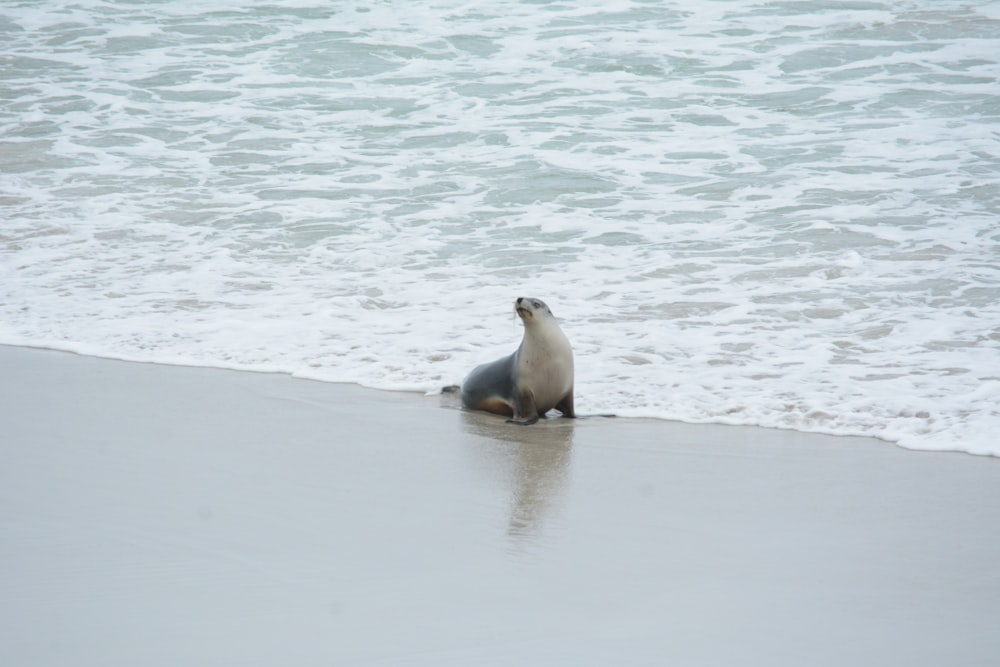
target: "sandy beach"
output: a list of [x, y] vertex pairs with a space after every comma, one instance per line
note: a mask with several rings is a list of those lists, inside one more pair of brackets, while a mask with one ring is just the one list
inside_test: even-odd
[[263, 374], [127, 363], [38, 350], [0, 346], [2, 437], [0, 452], [0, 665], [34, 666], [319, 665], [862, 665], [993, 666], [1000, 658], [1000, 459], [907, 450], [876, 440], [815, 436], [792, 432], [621, 419], [551, 419], [532, 427], [516, 427], [492, 416], [462, 412], [447, 397], [383, 392]]

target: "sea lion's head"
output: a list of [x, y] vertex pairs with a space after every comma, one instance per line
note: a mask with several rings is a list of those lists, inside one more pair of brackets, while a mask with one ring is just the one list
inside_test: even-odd
[[515, 304], [515, 310], [518, 316], [527, 324], [543, 317], [553, 317], [553, 314], [545, 302], [539, 299], [530, 297], [517, 297]]

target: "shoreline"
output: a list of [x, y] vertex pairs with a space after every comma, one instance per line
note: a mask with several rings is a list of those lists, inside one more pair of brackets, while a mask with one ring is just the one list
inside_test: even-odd
[[[262, 369], [240, 368], [193, 363], [189, 361], [137, 360], [124, 357], [109, 356], [105, 354], [50, 346], [13, 343], [0, 343], [0, 349], [8, 348], [69, 355], [121, 363], [148, 365], [165, 367], [279, 376], [291, 379], [345, 387], [354, 387], [360, 390], [392, 394], [403, 394], [420, 397], [436, 397], [442, 392], [419, 389], [387, 389], [369, 386], [352, 381], [329, 380], [311, 376], [307, 373], [294, 373], [284, 369]], [[839, 433], [821, 429], [810, 430], [788, 427], [751, 424], [727, 423], [723, 420], [687, 421], [651, 416], [624, 416], [615, 414], [614, 418], [661, 423], [670, 426], [684, 426], [718, 428], [759, 429], [767, 431], [788, 432], [811, 436], [866, 440], [882, 445], [888, 445], [909, 451], [954, 454], [1000, 459], [1000, 455], [992, 452], [952, 448], [937, 449], [903, 445], [899, 441], [870, 434]], [[586, 418], [600, 415], [581, 415]], [[445, 407], [459, 407], [457, 403]]]
[[0, 556], [0, 663], [21, 665], [98, 664], [435, 664], [718, 665], [754, 661], [775, 665], [992, 665], [999, 654], [1000, 460], [955, 452], [913, 451], [879, 440], [750, 427], [688, 424], [648, 419], [551, 419], [528, 428], [451, 407], [447, 397], [378, 390], [267, 373], [119, 361], [35, 348], [0, 346], [0, 387], [6, 434], [0, 452], [0, 526], [5, 536]]

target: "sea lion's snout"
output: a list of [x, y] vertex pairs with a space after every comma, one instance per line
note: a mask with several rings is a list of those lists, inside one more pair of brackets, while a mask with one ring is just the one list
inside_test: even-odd
[[530, 308], [529, 300], [524, 297], [517, 297], [515, 304], [515, 312], [523, 319], [532, 315], [533, 314]]

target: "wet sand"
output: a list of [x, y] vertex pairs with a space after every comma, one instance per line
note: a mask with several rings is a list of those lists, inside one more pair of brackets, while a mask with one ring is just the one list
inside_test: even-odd
[[262, 374], [126, 363], [30, 349], [0, 346], [0, 665], [39, 665], [484, 665], [996, 665], [1000, 655], [1000, 459], [907, 450], [874, 440], [628, 419], [549, 420], [528, 428], [457, 409], [449, 397], [391, 393]]

